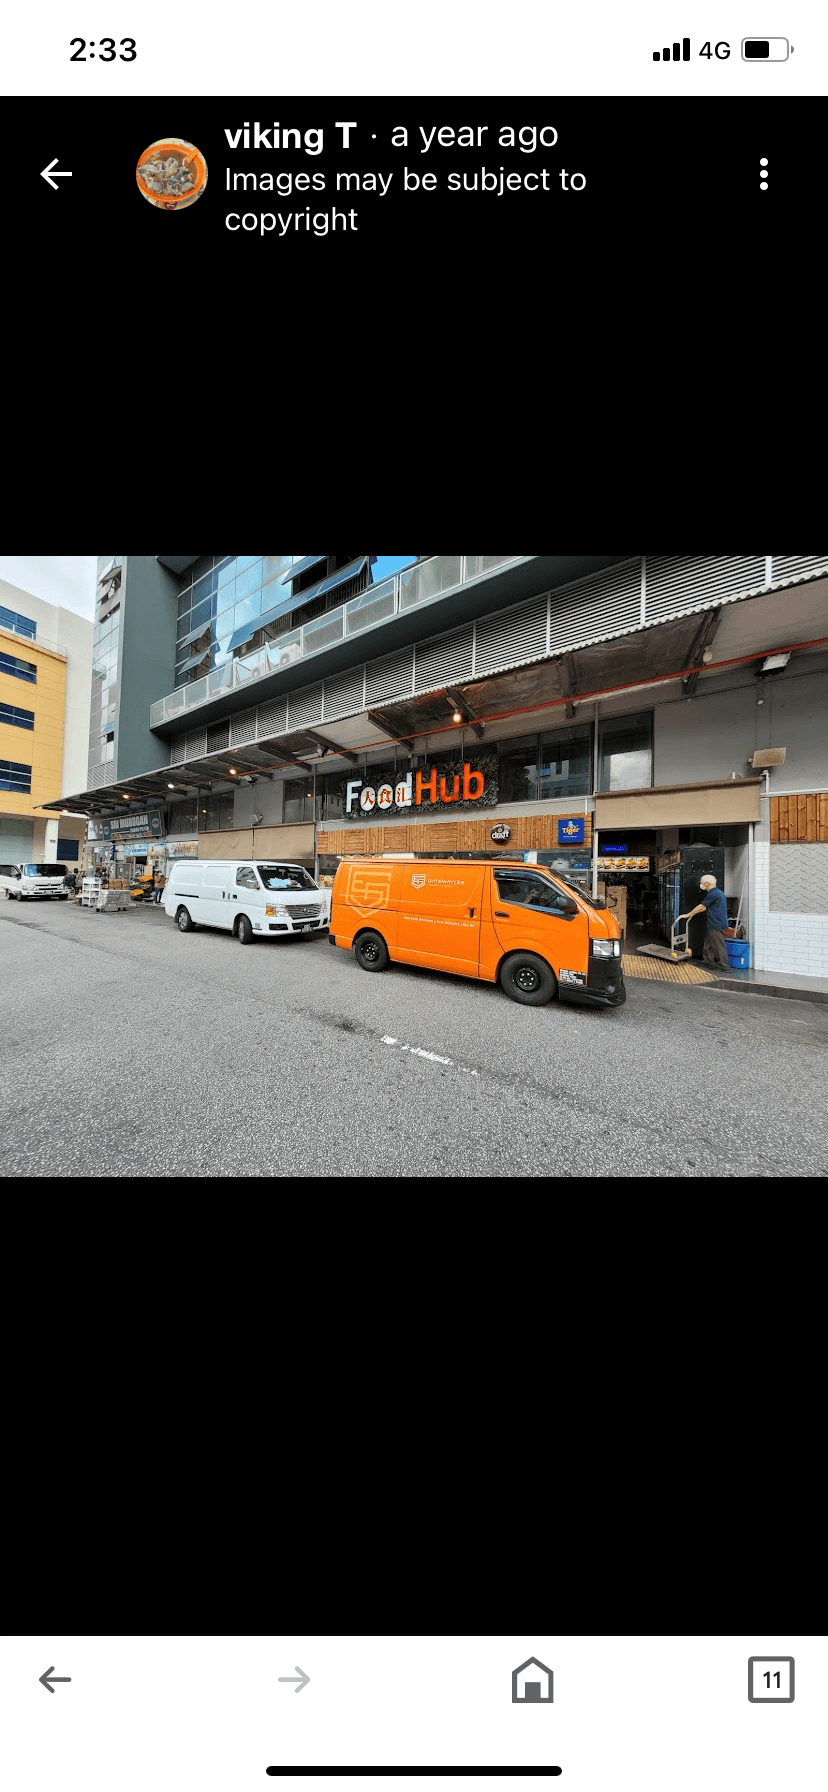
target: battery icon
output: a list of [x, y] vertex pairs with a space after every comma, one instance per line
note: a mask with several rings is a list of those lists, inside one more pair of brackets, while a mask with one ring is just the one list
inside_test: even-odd
[[761, 38], [757, 37], [749, 37], [742, 40], [741, 49], [742, 60], [750, 61], [775, 62], [787, 60], [790, 52], [789, 40], [782, 37]]

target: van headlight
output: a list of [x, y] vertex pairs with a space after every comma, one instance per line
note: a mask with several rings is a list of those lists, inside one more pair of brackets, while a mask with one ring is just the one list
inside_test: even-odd
[[615, 940], [601, 939], [594, 938], [591, 943], [592, 956], [606, 958], [620, 955], [620, 942]]
[[284, 916], [288, 913], [284, 906], [272, 905], [266, 905], [266, 915], [271, 917], [280, 916]]

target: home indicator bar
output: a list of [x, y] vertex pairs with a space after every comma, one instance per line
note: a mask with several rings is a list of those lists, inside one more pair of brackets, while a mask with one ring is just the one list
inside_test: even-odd
[[554, 1765], [541, 1767], [517, 1766], [500, 1767], [480, 1766], [425, 1766], [411, 1767], [383, 1766], [301, 1766], [271, 1765], [266, 1768], [266, 1775], [273, 1777], [330, 1778], [381, 1777], [388, 1776], [400, 1779], [423, 1777], [478, 1778], [531, 1778], [541, 1780], [546, 1777], [562, 1776], [562, 1767]]
[[[689, 37], [684, 37], [681, 42], [675, 41], [672, 46], [672, 61], [677, 62], [682, 60], [686, 62], [690, 60], [691, 51]], [[671, 51], [669, 45], [660, 51], [653, 51], [653, 60], [657, 62], [662, 61], [667, 62], [671, 61]]]

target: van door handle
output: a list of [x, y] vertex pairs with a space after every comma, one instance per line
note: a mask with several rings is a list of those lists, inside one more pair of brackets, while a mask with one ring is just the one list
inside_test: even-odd
[[501, 911], [495, 910], [495, 916], [501, 918], [509, 918], [508, 911]]
[[470, 917], [474, 917], [475, 913], [475, 908], [470, 906], [469, 911]]
[[234, 900], [238, 899], [236, 893], [233, 893], [232, 898]]

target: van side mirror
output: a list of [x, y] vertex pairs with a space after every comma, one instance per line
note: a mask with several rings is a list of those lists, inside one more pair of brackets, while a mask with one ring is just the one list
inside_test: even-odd
[[578, 912], [578, 904], [573, 898], [567, 895], [559, 895], [556, 901], [555, 906], [559, 912], [566, 913], [573, 913]]

